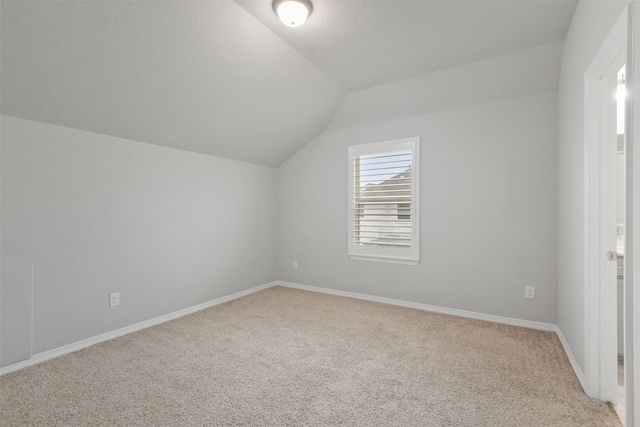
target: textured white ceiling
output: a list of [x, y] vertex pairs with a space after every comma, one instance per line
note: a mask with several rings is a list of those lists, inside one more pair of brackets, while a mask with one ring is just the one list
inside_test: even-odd
[[0, 2], [1, 31], [0, 48], [0, 105], [2, 114], [275, 167], [323, 131], [349, 92], [414, 76], [500, 54], [564, 39], [576, 5], [574, 1], [511, 0], [505, 1], [313, 1], [314, 10], [307, 23], [299, 28], [284, 27], [273, 13], [270, 0], [170, 1], [4, 1]]
[[306, 23], [297, 29], [283, 26], [270, 8], [271, 0], [234, 0], [240, 5], [346, 89], [352, 91], [446, 68], [513, 51], [564, 39], [577, 5], [577, 1], [555, 0], [503, 0], [495, 1], [473, 0], [458, 1], [450, 0], [351, 0], [347, 1], [313, 0], [313, 11]]
[[344, 90], [236, 4], [230, 1], [192, 2], [141, 1], [85, 2], [54, 1], [48, 2], [1, 2], [1, 105], [3, 114], [197, 152], [210, 154], [275, 167], [321, 132], [344, 97]]
[[480, 60], [360, 90], [349, 94], [334, 115], [326, 130], [332, 130], [409, 117], [441, 111], [494, 102], [502, 100], [558, 91], [563, 42], [555, 42]]

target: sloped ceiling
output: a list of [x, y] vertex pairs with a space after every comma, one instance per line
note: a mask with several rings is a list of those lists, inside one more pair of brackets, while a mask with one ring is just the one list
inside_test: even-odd
[[292, 29], [281, 24], [271, 9], [269, 0], [235, 0], [245, 9], [348, 91], [366, 88], [542, 44], [564, 40], [577, 5], [575, 1], [553, 0], [501, 0], [495, 1], [473, 0], [381, 0], [313, 1], [313, 13], [303, 27]]
[[3, 2], [1, 6], [1, 105], [3, 114], [171, 147], [275, 167], [322, 131], [344, 96], [342, 88], [236, 4], [229, 1], [194, 2], [140, 1], [80, 2], [59, 1], [41, 2]]
[[59, 1], [1, 1], [0, 6], [1, 23], [0, 56], [0, 105], [2, 114], [268, 166], [276, 167], [324, 130], [348, 93], [488, 57], [564, 39], [576, 6], [574, 1], [511, 0], [507, 1], [314, 1], [314, 10], [306, 25], [294, 29], [283, 26], [272, 11], [271, 1]]
[[421, 115], [429, 113], [472, 106], [544, 93], [554, 92], [558, 91], [563, 46], [563, 42], [553, 42], [492, 57], [356, 91], [349, 94], [334, 115], [326, 130], [333, 130]]

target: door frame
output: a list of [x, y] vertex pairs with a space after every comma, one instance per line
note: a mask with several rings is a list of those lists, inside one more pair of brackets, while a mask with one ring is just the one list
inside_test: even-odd
[[[615, 101], [602, 94], [611, 90], [612, 83], [607, 77], [615, 74], [625, 62], [629, 73], [628, 47], [631, 43], [630, 19], [633, 15], [634, 7], [629, 7], [624, 10], [586, 71], [584, 77], [584, 135], [585, 139], [584, 152], [585, 179], [584, 260], [585, 298], [584, 302], [585, 332], [584, 388], [587, 395], [600, 400], [615, 402], [617, 398], [617, 367], [616, 272], [616, 262], [606, 261], [606, 252], [615, 250], [615, 210], [615, 193], [613, 182], [615, 151], [605, 143], [605, 138], [611, 138], [612, 147], [615, 147], [615, 130], [610, 137], [611, 129], [615, 129]], [[629, 344], [626, 332], [631, 332], [631, 311], [626, 307], [624, 320], [625, 328], [625, 343]], [[627, 404], [627, 419], [633, 421], [633, 405], [630, 400]], [[625, 366], [631, 362], [630, 345], [625, 345]], [[630, 123], [628, 119], [625, 132], [629, 138]], [[627, 97], [627, 114], [629, 114], [631, 99]], [[628, 396], [630, 383], [625, 381]], [[630, 171], [627, 167], [627, 182]], [[627, 200], [631, 201], [627, 190]]]
[[640, 377], [640, 369], [636, 370], [634, 366], [640, 366], [640, 339], [635, 339], [636, 331], [640, 332], [640, 308], [640, 292], [633, 292], [640, 287], [640, 274], [634, 275], [635, 270], [640, 271], [640, 251], [635, 251], [635, 242], [640, 240], [640, 227], [635, 225], [635, 213], [640, 213], [640, 150], [634, 149], [640, 145], [640, 130], [636, 131], [636, 127], [640, 122], [640, 108], [634, 108], [634, 99], [640, 99], [640, 84], [636, 84], [640, 79], [636, 78], [636, 58], [640, 58], [640, 36], [636, 17], [640, 10], [640, 0], [635, 0], [628, 5], [628, 31], [629, 35], [626, 76], [627, 83], [626, 122], [626, 194], [627, 198], [625, 232], [625, 266], [624, 270], [625, 286], [625, 375], [627, 414], [627, 426], [634, 426], [637, 418], [635, 408], [640, 408]]

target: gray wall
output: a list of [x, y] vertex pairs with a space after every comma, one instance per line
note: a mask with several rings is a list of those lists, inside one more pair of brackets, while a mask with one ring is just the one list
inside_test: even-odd
[[[30, 265], [33, 269], [33, 350], [35, 354], [276, 280], [274, 243], [276, 239], [276, 173], [274, 169], [66, 128], [2, 116], [1, 128], [2, 266], [3, 295], [29, 295], [16, 287], [29, 285]], [[108, 294], [120, 291], [121, 306], [109, 309]]]
[[558, 256], [560, 261], [558, 265], [558, 323], [579, 366], [584, 370], [584, 348], [585, 344], [584, 311], [584, 177], [584, 120], [583, 116], [584, 104], [584, 73], [628, 2], [620, 1], [582, 1], [578, 6], [565, 42], [560, 80], [559, 99], [558, 156]]
[[[464, 85], [448, 82], [450, 96], [438, 105], [427, 93], [443, 77], [440, 72], [354, 93], [336, 116], [341, 119], [276, 170], [239, 162], [155, 146], [82, 131], [2, 116], [2, 294], [31, 305], [29, 285], [33, 287], [33, 354], [42, 352], [278, 279], [298, 283], [529, 320], [556, 323], [557, 119], [556, 79], [561, 51], [555, 43], [451, 69]], [[421, 136], [421, 260], [418, 267], [350, 260], [347, 255], [347, 146], [413, 136]], [[499, 80], [519, 78], [536, 83], [523, 86], [510, 83], [496, 91], [476, 91], [491, 78]], [[360, 105], [366, 98], [390, 107], [362, 117]], [[13, 311], [23, 326], [16, 343], [32, 328], [24, 311], [15, 304]], [[506, 73], [516, 62], [536, 63], [516, 75]], [[121, 307], [108, 308], [108, 293], [121, 292]], [[523, 299], [526, 285], [536, 286], [536, 300]], [[413, 107], [403, 111], [404, 119], [396, 114], [406, 101]], [[3, 318], [11, 314], [4, 298]], [[291, 268], [293, 260], [300, 262], [298, 271]]]
[[[552, 92], [458, 109], [325, 132], [279, 167], [279, 214], [278, 277], [285, 281], [528, 320], [556, 323], [556, 222], [557, 218], [556, 177], [556, 146], [557, 94]], [[412, 266], [350, 260], [347, 253], [347, 149], [349, 145], [388, 140], [414, 136], [421, 136], [421, 259], [418, 266]], [[525, 285], [536, 286], [535, 300], [524, 299]], [[299, 261], [299, 270], [292, 270], [293, 260]]]

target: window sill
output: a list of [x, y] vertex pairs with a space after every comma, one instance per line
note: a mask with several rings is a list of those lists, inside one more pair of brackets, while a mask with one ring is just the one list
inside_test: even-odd
[[404, 259], [400, 258], [382, 257], [371, 256], [355, 255], [349, 255], [350, 259], [354, 260], [363, 261], [370, 261], [377, 262], [398, 264], [411, 265], [418, 265], [419, 260]]

